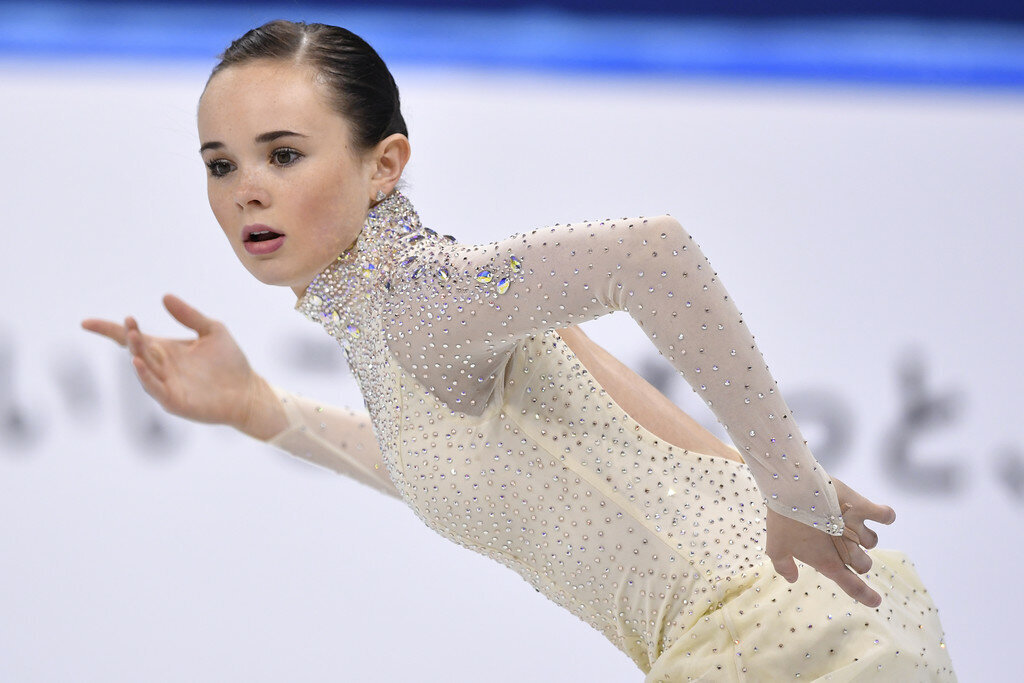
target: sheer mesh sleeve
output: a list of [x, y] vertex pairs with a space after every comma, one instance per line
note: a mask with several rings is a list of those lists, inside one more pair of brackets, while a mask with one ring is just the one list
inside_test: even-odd
[[526, 336], [587, 321], [613, 311], [627, 311], [716, 415], [749, 467], [768, 505], [776, 512], [837, 536], [842, 533], [843, 523], [834, 485], [808, 448], [741, 315], [697, 244], [674, 218], [665, 217], [571, 224], [542, 229], [485, 245], [456, 245], [439, 257], [435, 265], [444, 276], [417, 296], [401, 298], [407, 307], [394, 310], [403, 331], [390, 344], [398, 359], [448, 406], [479, 415], [502, 376], [504, 365], [516, 344]]
[[276, 387], [271, 387], [281, 401], [287, 415], [289, 426], [266, 442], [295, 456], [352, 478], [383, 493], [398, 498], [398, 494], [382, 462], [379, 448], [368, 414], [323, 404]]

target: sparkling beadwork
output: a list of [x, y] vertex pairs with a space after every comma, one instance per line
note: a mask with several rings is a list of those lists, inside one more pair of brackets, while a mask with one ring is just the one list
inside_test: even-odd
[[[856, 654], [843, 647], [853, 630], [903, 634], [909, 627], [847, 598], [835, 585], [805, 568], [793, 587], [776, 576], [765, 553], [767, 506], [838, 536], [844, 530], [833, 487], [807, 449], [744, 324], [693, 240], [670, 219], [637, 219], [554, 226], [486, 245], [466, 245], [423, 228], [409, 201], [396, 191], [374, 207], [355, 245], [312, 281], [296, 307], [339, 340], [367, 405], [360, 441], [351, 415], [317, 410], [291, 434], [297, 454], [321, 460], [405, 501], [422, 520], [445, 537], [508, 566], [544, 595], [595, 627], [656, 680], [687, 680], [697, 657], [736, 659], [755, 672], [758, 653], [793, 647], [798, 667], [777, 676], [750, 673], [750, 679], [815, 678], [816, 667], [849, 665]], [[643, 324], [659, 349], [700, 392], [732, 435], [749, 464], [668, 444], [623, 411], [555, 331], [610, 312], [616, 305]], [[876, 553], [877, 589], [913, 605], [927, 629], [902, 658], [926, 663], [923, 642], [944, 655], [935, 618], [921, 588], [896, 588], [897, 562]], [[727, 607], [736, 632], [722, 622]], [[330, 455], [312, 455], [332, 443]]]

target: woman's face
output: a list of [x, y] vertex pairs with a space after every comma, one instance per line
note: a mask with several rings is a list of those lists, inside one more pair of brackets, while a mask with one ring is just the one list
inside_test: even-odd
[[260, 60], [222, 70], [211, 79], [199, 103], [198, 125], [202, 157], [208, 168], [208, 198], [214, 214], [243, 266], [263, 283], [292, 287], [300, 295], [315, 276], [356, 240], [374, 196], [371, 186], [374, 165], [370, 154], [361, 154], [352, 147], [348, 122], [327, 104], [326, 91], [309, 68], [281, 61]]

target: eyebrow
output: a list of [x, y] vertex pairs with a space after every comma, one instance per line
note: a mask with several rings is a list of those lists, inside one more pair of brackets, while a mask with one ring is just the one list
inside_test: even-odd
[[[286, 136], [308, 137], [296, 132], [285, 130], [278, 130], [260, 134], [253, 139], [256, 144], [264, 144]], [[200, 153], [210, 149], [220, 149], [224, 147], [224, 143], [217, 141], [213, 141], [202, 144], [200, 148]]]

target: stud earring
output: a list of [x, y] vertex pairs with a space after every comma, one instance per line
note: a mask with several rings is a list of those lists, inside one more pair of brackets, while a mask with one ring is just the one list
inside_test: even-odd
[[383, 200], [385, 199], [387, 195], [382, 191], [384, 190], [378, 190], [375, 198], [378, 202]]

